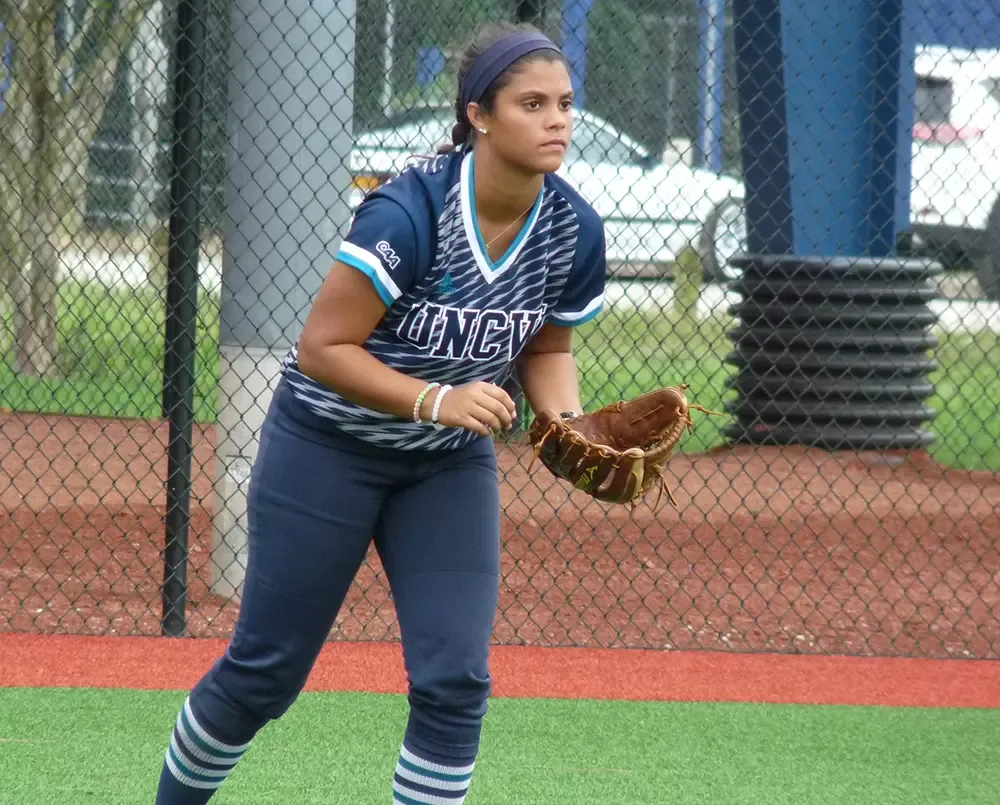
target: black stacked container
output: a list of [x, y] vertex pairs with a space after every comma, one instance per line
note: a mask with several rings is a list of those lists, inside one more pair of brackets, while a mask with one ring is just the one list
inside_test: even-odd
[[916, 448], [931, 444], [934, 436], [922, 426], [937, 414], [926, 402], [934, 391], [928, 375], [938, 367], [931, 354], [938, 341], [930, 331], [937, 318], [927, 303], [939, 293], [934, 278], [942, 268], [932, 261], [894, 258], [813, 258], [788, 255], [743, 255], [731, 261], [741, 275], [729, 285], [743, 297], [730, 311], [738, 318], [738, 326], [729, 332], [734, 348], [725, 361], [738, 369], [728, 383], [739, 395], [728, 407], [735, 421], [724, 429], [725, 435], [735, 442], [807, 446], [850, 450]]

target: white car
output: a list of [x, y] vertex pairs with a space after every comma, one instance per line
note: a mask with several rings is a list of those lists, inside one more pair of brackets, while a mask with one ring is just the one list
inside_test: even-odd
[[916, 54], [917, 88], [911, 174], [911, 240], [905, 244], [909, 252], [930, 254], [949, 268], [971, 265], [975, 267], [984, 295], [1000, 299], [1000, 50], [971, 51], [935, 46], [919, 47]]
[[[576, 109], [573, 138], [559, 173], [592, 205], [604, 221], [611, 276], [665, 276], [680, 253], [689, 245], [700, 250], [706, 279], [722, 278], [729, 256], [739, 250], [745, 236], [743, 217], [743, 185], [738, 180], [681, 163], [668, 165], [652, 156], [645, 148], [591, 112]], [[367, 192], [401, 171], [414, 155], [433, 154], [440, 143], [449, 142], [454, 120], [454, 107], [426, 106], [399, 112], [386, 126], [357, 135], [351, 156], [354, 185], [350, 202], [353, 210]]]

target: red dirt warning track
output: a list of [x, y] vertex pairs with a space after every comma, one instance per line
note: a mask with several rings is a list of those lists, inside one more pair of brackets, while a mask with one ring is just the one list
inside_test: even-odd
[[[530, 447], [513, 443], [498, 445], [503, 507], [502, 587], [495, 639], [505, 645], [916, 657], [1000, 660], [1000, 473], [949, 469], [920, 451], [896, 455], [830, 453], [816, 449], [735, 447], [675, 457], [666, 476], [680, 504], [653, 511], [647, 503], [633, 511], [596, 501], [554, 479], [538, 462], [529, 473]], [[0, 631], [105, 636], [159, 636], [161, 616], [167, 432], [165, 423], [0, 413]], [[214, 428], [195, 430], [187, 630], [192, 637], [228, 638], [237, 614], [236, 602], [213, 592]], [[374, 551], [353, 585], [331, 637], [339, 642], [398, 639], [395, 609]]]
[[[492, 664], [496, 696], [634, 700], [941, 707], [1000, 708], [1000, 663], [994, 661], [802, 656], [771, 654], [730, 654], [714, 652], [660, 652], [647, 650], [552, 648], [495, 646]], [[81, 687], [189, 690], [226, 647], [224, 639], [112, 638], [0, 634], [0, 687]], [[307, 684], [306, 691], [406, 692], [406, 679], [398, 643], [327, 643]]]

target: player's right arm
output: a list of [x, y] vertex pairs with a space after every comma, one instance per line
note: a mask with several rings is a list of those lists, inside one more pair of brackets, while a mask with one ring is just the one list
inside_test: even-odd
[[[362, 205], [309, 312], [298, 345], [299, 371], [359, 405], [411, 420], [414, 403], [427, 382], [392, 369], [363, 347], [390, 305], [404, 293], [413, 280], [416, 251], [412, 221], [392, 200], [377, 198]], [[445, 426], [466, 428], [484, 434], [510, 426], [515, 406], [505, 391], [492, 384], [476, 383], [453, 389], [444, 397], [438, 419]], [[426, 396], [421, 406], [421, 419], [429, 420], [436, 391]]]

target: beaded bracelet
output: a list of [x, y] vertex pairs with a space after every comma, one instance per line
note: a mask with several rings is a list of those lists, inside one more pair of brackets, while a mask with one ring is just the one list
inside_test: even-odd
[[415, 402], [413, 410], [413, 420], [418, 423], [421, 422], [420, 415], [420, 409], [424, 399], [429, 392], [434, 388], [440, 385], [438, 382], [429, 382], [424, 388], [418, 396]]
[[450, 384], [442, 386], [435, 399], [433, 407], [431, 420], [435, 428], [439, 429], [443, 429], [444, 426], [438, 423], [438, 418], [442, 401], [444, 397], [452, 387]]

